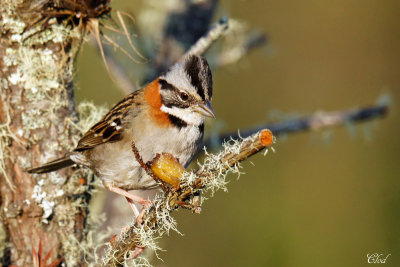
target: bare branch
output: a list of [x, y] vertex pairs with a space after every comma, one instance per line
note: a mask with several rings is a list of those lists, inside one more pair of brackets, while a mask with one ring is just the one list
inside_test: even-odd
[[244, 57], [253, 50], [261, 47], [267, 43], [267, 37], [264, 33], [254, 30], [248, 34], [242, 34], [241, 41], [236, 41], [234, 46], [232, 48], [222, 49], [221, 53], [217, 57], [216, 61], [216, 65], [220, 67], [226, 65], [235, 63]]
[[216, 24], [202, 37], [187, 51], [183, 57], [193, 54], [200, 55], [206, 52], [215, 41], [217, 40], [225, 33], [229, 26], [228, 25], [228, 17], [224, 17], [219, 20], [217, 24]]
[[[364, 108], [329, 112], [318, 112], [311, 116], [275, 123], [265, 124], [240, 132], [240, 137], [247, 137], [265, 128], [269, 129], [277, 136], [290, 133], [296, 133], [302, 131], [314, 131], [328, 128], [336, 126], [344, 125], [350, 122], [359, 122], [373, 120], [385, 116], [389, 109], [388, 105], [379, 105]], [[222, 142], [231, 138], [238, 138], [239, 133], [235, 132], [233, 133], [223, 134], [216, 137], [210, 138], [204, 141], [203, 146], [204, 146], [210, 149], [219, 147]]]

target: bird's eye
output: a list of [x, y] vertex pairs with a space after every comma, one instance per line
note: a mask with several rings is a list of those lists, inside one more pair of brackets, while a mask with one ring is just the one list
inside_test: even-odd
[[180, 92], [180, 97], [183, 101], [187, 101], [189, 97], [188, 94], [187, 94], [184, 92]]

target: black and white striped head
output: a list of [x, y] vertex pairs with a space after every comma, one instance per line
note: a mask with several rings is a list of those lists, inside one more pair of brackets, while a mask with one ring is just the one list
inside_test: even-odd
[[161, 110], [169, 114], [171, 118], [180, 121], [184, 124], [196, 125], [198, 126], [202, 124], [206, 116], [215, 118], [215, 114], [211, 105], [212, 93], [212, 76], [210, 68], [205, 58], [195, 55], [190, 55], [170, 68], [165, 74], [161, 75], [159, 79], [161, 100], [162, 103]]

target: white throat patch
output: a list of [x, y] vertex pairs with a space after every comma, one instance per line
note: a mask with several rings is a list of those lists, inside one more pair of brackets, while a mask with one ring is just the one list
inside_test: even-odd
[[174, 107], [169, 108], [164, 105], [162, 105], [160, 109], [162, 111], [166, 113], [176, 117], [182, 120], [188, 124], [198, 126], [204, 122], [204, 116], [192, 110], [190, 107], [185, 109]]

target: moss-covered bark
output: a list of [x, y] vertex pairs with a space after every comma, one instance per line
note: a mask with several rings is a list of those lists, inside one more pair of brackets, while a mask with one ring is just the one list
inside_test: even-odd
[[85, 222], [87, 214], [87, 203], [89, 198], [85, 184], [86, 175], [82, 171], [69, 169], [45, 175], [31, 175], [23, 171], [25, 168], [39, 164], [62, 155], [64, 151], [71, 150], [79, 135], [72, 124], [78, 120], [74, 109], [73, 88], [72, 82], [74, 71], [74, 63], [82, 38], [82, 31], [72, 23], [67, 24], [53, 18], [32, 27], [28, 26], [39, 17], [38, 13], [32, 9], [39, 2], [32, 1], [28, 5], [18, 0], [1, 0], [0, 5], [0, 118], [1, 122], [0, 135], [0, 172], [1, 216], [7, 243], [4, 247], [3, 265], [12, 264], [20, 266], [32, 266], [32, 247], [36, 250], [40, 239], [43, 244], [43, 253], [47, 253], [50, 249], [55, 248], [51, 258], [62, 256], [69, 267], [82, 265], [84, 253], [76, 241], [85, 243]]

